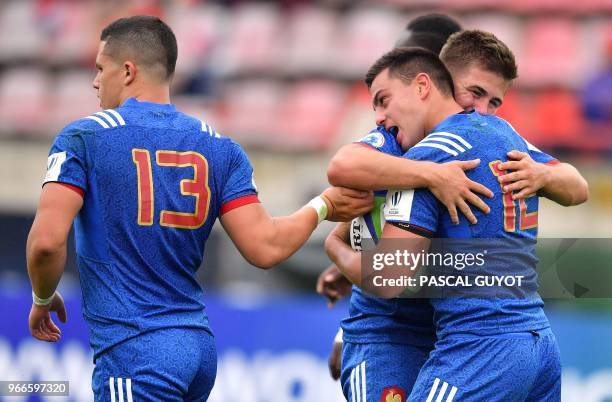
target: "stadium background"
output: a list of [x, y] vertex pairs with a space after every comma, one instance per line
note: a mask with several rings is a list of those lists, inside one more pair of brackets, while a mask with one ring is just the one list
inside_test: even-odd
[[[416, 0], [358, 1], [342, 0], [258, 2], [242, 1], [144, 1], [4, 0], [0, 2], [0, 308], [0, 380], [70, 379], [71, 401], [90, 401], [90, 375], [92, 366], [85, 327], [80, 314], [78, 281], [71, 257], [61, 287], [68, 302], [69, 324], [63, 326], [64, 338], [58, 345], [35, 342], [29, 338], [26, 323], [30, 300], [24, 257], [25, 240], [33, 217], [50, 142], [60, 127], [99, 108], [91, 82], [94, 76], [93, 63], [100, 29], [116, 17], [134, 14], [159, 14], [177, 32], [179, 55], [173, 98], [182, 110], [199, 117], [242, 144], [252, 158], [262, 201], [273, 214], [290, 213], [324, 188], [326, 162], [340, 145], [359, 137], [373, 125], [368, 94], [359, 80], [372, 62], [393, 45], [409, 18], [430, 11], [449, 12], [467, 27], [493, 31], [516, 53], [520, 76], [499, 112], [534, 144], [577, 166], [589, 181], [591, 197], [587, 205], [566, 209], [543, 200], [540, 215], [540, 235], [555, 238], [609, 238], [612, 231], [612, 0]], [[221, 230], [213, 231], [201, 276], [219, 348], [219, 373], [211, 402], [316, 401], [341, 401], [339, 386], [328, 378], [326, 356], [339, 319], [346, 313], [346, 303], [328, 311], [324, 301], [313, 294], [316, 275], [328, 265], [321, 245], [330, 225], [322, 224], [305, 248], [277, 269], [265, 273], [247, 265]], [[564, 366], [563, 401], [612, 402], [612, 309], [608, 300], [550, 301], [546, 307], [560, 344]], [[589, 260], [577, 262], [577, 269], [588, 267]], [[15, 397], [4, 400], [38, 400]]]

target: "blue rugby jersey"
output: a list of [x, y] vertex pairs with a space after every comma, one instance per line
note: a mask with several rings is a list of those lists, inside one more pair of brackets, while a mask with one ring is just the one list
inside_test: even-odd
[[241, 147], [231, 140], [218, 134], [206, 123], [177, 111], [174, 105], [143, 102], [130, 98], [117, 108], [98, 112], [69, 124], [56, 137], [50, 151], [45, 182], [58, 182], [78, 187], [84, 195], [84, 204], [74, 222], [78, 266], [82, 290], [83, 314], [90, 327], [91, 344], [96, 356], [108, 348], [124, 340], [153, 329], [173, 327], [209, 328], [201, 289], [194, 274], [202, 262], [206, 242], [215, 221], [224, 212], [257, 200], [251, 164]]
[[[343, 335], [344, 340], [355, 343], [399, 343], [425, 347], [432, 346], [435, 339], [433, 324], [433, 311], [427, 300], [421, 299], [386, 299], [374, 297], [365, 293], [358, 286], [353, 286], [349, 309], [349, 316], [342, 321]], [[369, 213], [352, 221], [350, 233], [351, 245], [357, 251], [373, 248], [380, 238], [384, 224], [383, 209], [387, 190], [375, 191], [375, 206]], [[379, 151], [395, 156], [401, 156], [403, 152], [392, 133], [381, 126], [374, 129], [367, 135], [361, 139], [360, 143], [368, 145]]]
[[[428, 135], [405, 154], [405, 158], [442, 162], [480, 158], [481, 162], [478, 167], [467, 172], [468, 177], [486, 186], [494, 192], [494, 198], [488, 203], [491, 208], [490, 214], [486, 215], [476, 210], [478, 224], [472, 225], [461, 215], [460, 225], [453, 225], [446, 208], [426, 189], [403, 191], [389, 191], [385, 208], [385, 218], [387, 222], [399, 223], [413, 231], [436, 238], [471, 239], [496, 239], [492, 247], [500, 247], [486, 257], [487, 262], [480, 273], [484, 275], [501, 275], [508, 273], [524, 275], [523, 293], [517, 297], [490, 297], [482, 298], [464, 297], [433, 298], [434, 318], [438, 338], [453, 333], [473, 333], [483, 335], [532, 330], [546, 328], [550, 325], [543, 311], [543, 302], [537, 293], [537, 283], [535, 246], [537, 234], [538, 197], [530, 197], [523, 201], [513, 201], [510, 194], [503, 194], [497, 177], [505, 173], [498, 168], [499, 162], [507, 160], [507, 151], [514, 150], [528, 152], [533, 159], [542, 163], [556, 163], [555, 159], [537, 149], [526, 141], [503, 119], [473, 112], [454, 114], [443, 121]], [[447, 242], [448, 249], [434, 250], [455, 253], [467, 251], [457, 242]], [[476, 244], [468, 241], [462, 246], [478, 248]]]

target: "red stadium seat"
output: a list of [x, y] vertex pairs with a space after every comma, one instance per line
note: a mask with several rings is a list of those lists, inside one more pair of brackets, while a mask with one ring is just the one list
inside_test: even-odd
[[226, 85], [225, 90], [224, 108], [218, 111], [220, 129], [225, 134], [238, 140], [241, 144], [250, 145], [267, 145], [272, 144], [276, 141], [275, 135], [278, 120], [282, 120], [280, 105], [285, 96], [286, 91], [283, 85], [273, 81], [261, 80], [263, 81], [251, 80], [247, 82], [236, 82]]
[[93, 68], [88, 70], [67, 71], [57, 77], [54, 83], [53, 100], [49, 115], [48, 125], [53, 130], [48, 130], [45, 134], [53, 136], [64, 126], [72, 121], [86, 116], [100, 110], [99, 101], [93, 88], [93, 82], [96, 72]]
[[338, 58], [335, 52], [335, 43], [338, 38], [338, 28], [339, 23], [337, 14], [331, 13], [320, 7], [305, 6], [292, 12], [287, 29], [287, 47], [282, 68], [289, 74], [327, 73], [338, 65]]
[[50, 78], [44, 70], [31, 68], [20, 68], [4, 72], [0, 77], [0, 131], [9, 137], [25, 133], [32, 134], [43, 128], [48, 128], [48, 106], [53, 102], [48, 96], [51, 84]]
[[352, 77], [362, 77], [365, 71], [384, 53], [392, 48], [406, 24], [406, 20], [396, 13], [387, 9], [355, 9], [343, 19], [343, 24], [339, 39], [336, 43], [337, 54], [334, 69], [340, 73]]
[[324, 148], [333, 140], [333, 136], [341, 122], [340, 116], [346, 95], [346, 90], [342, 85], [332, 81], [316, 80], [308, 80], [297, 83], [288, 90], [286, 100], [283, 104], [278, 130], [279, 134], [278, 141], [291, 148], [306, 149]]
[[551, 87], [540, 92], [535, 98], [535, 103], [531, 112], [534, 119], [534, 131], [546, 139], [547, 143], [560, 146], [566, 146], [580, 148], [583, 142], [582, 136], [584, 132], [584, 128], [580, 105], [578, 100], [575, 94], [565, 89], [555, 87]]
[[519, 66], [520, 72], [518, 82], [523, 84], [540, 86], [545, 85], [568, 84], [575, 84], [578, 78], [578, 59], [576, 58], [578, 50], [578, 27], [572, 20], [564, 18], [544, 18], [534, 20], [526, 25], [524, 37], [526, 41], [524, 51], [524, 57]]
[[282, 60], [282, 51], [284, 47], [284, 38], [280, 29], [281, 18], [279, 9], [272, 4], [256, 3], [243, 3], [232, 10], [231, 17], [225, 28], [229, 35], [218, 55], [217, 66], [221, 74], [238, 74], [252, 72], [261, 72], [265, 73], [276, 72]]

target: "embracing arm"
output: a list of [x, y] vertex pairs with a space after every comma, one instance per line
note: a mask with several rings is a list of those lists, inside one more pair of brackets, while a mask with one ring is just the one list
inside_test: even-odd
[[361, 286], [361, 253], [353, 250], [348, 243], [349, 223], [339, 223], [328, 236], [325, 242], [325, 249], [329, 257], [334, 263], [345, 277], [352, 283], [358, 286]]
[[563, 206], [573, 206], [586, 202], [589, 194], [588, 184], [576, 168], [567, 163], [545, 164], [536, 162], [526, 153], [518, 151], [510, 151], [507, 156], [512, 160], [503, 163], [500, 168], [504, 170], [513, 170], [513, 172], [504, 175], [499, 178], [505, 192], [517, 191], [512, 198], [516, 199], [523, 198], [538, 192], [543, 196]]
[[469, 179], [463, 171], [475, 168], [480, 162], [479, 160], [463, 161], [455, 161], [441, 164], [425, 161], [418, 161], [392, 156], [376, 150], [364, 144], [353, 143], [343, 146], [332, 159], [328, 167], [328, 179], [331, 184], [366, 190], [429, 188], [432, 192], [448, 210], [452, 221], [458, 223], [458, 208], [472, 224], [478, 222], [467, 203], [471, 204], [488, 214], [490, 209], [485, 202], [475, 194], [479, 193], [489, 198], [494, 195], [488, 188]]

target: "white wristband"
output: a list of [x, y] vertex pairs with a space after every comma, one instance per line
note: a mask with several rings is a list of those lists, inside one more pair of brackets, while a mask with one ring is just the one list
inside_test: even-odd
[[49, 298], [41, 298], [36, 295], [33, 289], [32, 292], [32, 299], [34, 304], [38, 306], [46, 306], [50, 305], [55, 295], [55, 291]]
[[328, 210], [327, 205], [321, 196], [317, 196], [310, 201], [305, 206], [314, 208], [317, 213], [318, 217], [318, 223], [326, 219]]
[[341, 328], [340, 327], [334, 339], [334, 343], [343, 343], [343, 329]]

